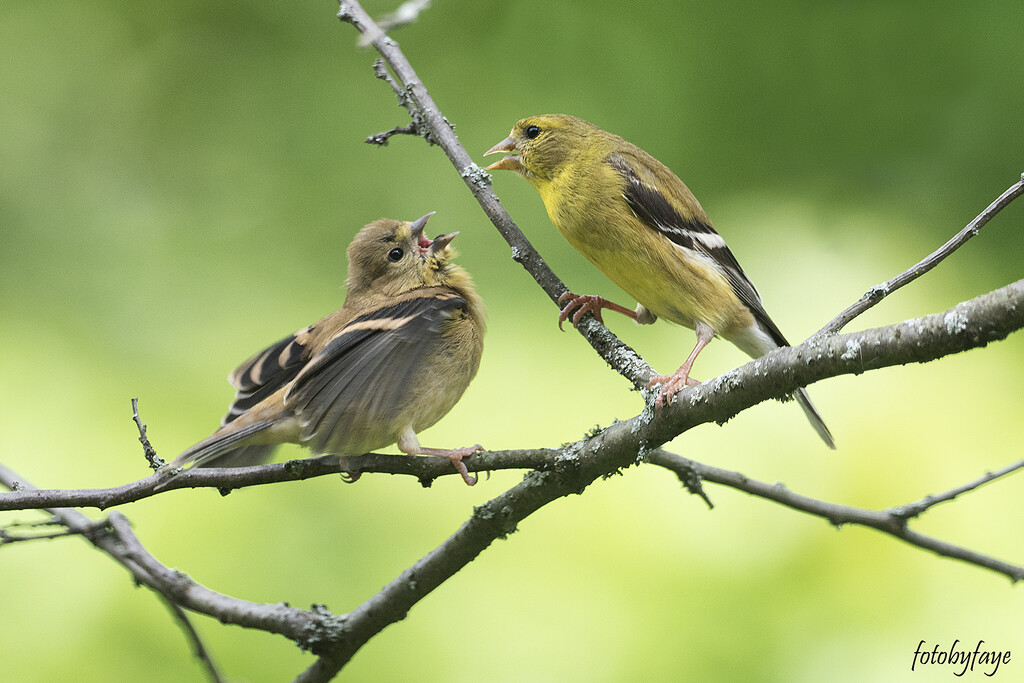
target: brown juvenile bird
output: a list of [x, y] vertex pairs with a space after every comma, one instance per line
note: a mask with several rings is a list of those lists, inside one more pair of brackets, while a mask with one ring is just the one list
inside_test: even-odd
[[452, 232], [429, 240], [422, 234], [430, 213], [411, 223], [383, 218], [363, 227], [348, 248], [347, 294], [342, 308], [251, 357], [228, 377], [237, 394], [219, 430], [182, 453], [164, 469], [169, 472], [190, 462], [199, 467], [253, 465], [266, 461], [278, 443], [298, 443], [318, 453], [349, 455], [366, 453], [395, 443], [406, 454], [440, 455], [449, 458], [468, 485], [475, 484], [461, 459], [483, 448], [478, 445], [453, 450], [421, 447], [416, 434], [438, 422], [457, 403], [479, 368], [485, 329], [484, 306], [467, 272], [450, 261], [454, 254], [448, 245], [458, 233]]
[[[565, 294], [558, 301], [566, 303], [559, 317], [559, 326], [571, 315], [574, 325], [586, 311], [600, 319], [602, 307], [621, 313], [642, 324], [650, 324], [660, 317], [696, 330], [698, 343], [681, 367], [672, 375], [653, 377], [651, 386], [662, 385], [655, 404], [659, 407], [687, 384], [699, 384], [689, 376], [696, 357], [715, 335], [724, 338], [754, 358], [789, 343], [764, 309], [759, 294], [686, 185], [663, 164], [638, 147], [581, 119], [559, 114], [526, 117], [515, 124], [509, 136], [486, 152], [508, 154], [486, 170], [512, 170], [527, 179], [539, 192], [552, 221], [569, 243], [639, 303], [634, 311], [597, 296]], [[832, 436], [802, 387], [794, 394], [816, 431], [830, 448], [835, 448]]]

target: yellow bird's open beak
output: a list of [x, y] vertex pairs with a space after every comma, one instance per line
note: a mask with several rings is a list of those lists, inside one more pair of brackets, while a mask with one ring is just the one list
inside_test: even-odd
[[503, 170], [522, 171], [522, 165], [519, 157], [520, 151], [516, 146], [516, 144], [511, 135], [486, 151], [483, 156], [504, 152], [510, 153], [498, 161], [493, 163], [484, 169], [488, 171]]

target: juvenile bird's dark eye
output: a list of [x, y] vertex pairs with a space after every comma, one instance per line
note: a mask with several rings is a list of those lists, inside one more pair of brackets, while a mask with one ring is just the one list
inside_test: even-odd
[[389, 261], [396, 262], [402, 259], [404, 253], [403, 249], [397, 247], [388, 252], [388, 257]]
[[530, 139], [534, 139], [540, 134], [541, 130], [539, 126], [535, 125], [530, 125], [525, 129], [526, 136]]

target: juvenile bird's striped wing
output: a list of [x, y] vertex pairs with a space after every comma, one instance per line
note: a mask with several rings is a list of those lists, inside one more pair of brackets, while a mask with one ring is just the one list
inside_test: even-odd
[[[222, 426], [229, 424], [241, 415], [286, 385], [297, 375], [309, 358], [310, 351], [307, 345], [312, 327], [307, 327], [285, 338], [254, 355], [229, 375], [228, 381], [236, 390], [235, 398], [221, 421]], [[276, 446], [272, 444], [246, 445], [235, 448], [230, 447], [254, 433], [270, 427], [272, 423], [264, 421], [225, 434], [219, 432], [189, 449], [177, 459], [183, 462], [195, 461], [197, 467], [235, 467], [259, 464], [268, 460]]]
[[466, 300], [450, 290], [427, 289], [417, 296], [355, 318], [347, 324], [298, 372], [285, 396], [285, 404], [301, 419], [303, 436], [314, 450], [341, 454], [381, 447], [397, 439], [398, 435], [386, 431], [415, 398], [409, 391], [410, 380], [427, 357], [436, 352], [441, 339], [443, 323], [458, 313], [466, 304]]
[[765, 311], [759, 294], [722, 238], [708, 222], [695, 218], [684, 218], [659, 188], [642, 180], [622, 155], [612, 154], [606, 162], [624, 178], [623, 196], [633, 213], [647, 226], [663, 235], [677, 245], [703, 255], [713, 262], [729, 283], [735, 294], [750, 310], [761, 327], [781, 346], [789, 346], [784, 336]]
[[222, 425], [227, 424], [290, 382], [302, 369], [311, 354], [308, 344], [312, 326], [303, 329], [285, 338], [256, 354], [236, 369], [228, 378], [229, 382], [236, 390], [236, 396], [227, 413], [222, 420]]

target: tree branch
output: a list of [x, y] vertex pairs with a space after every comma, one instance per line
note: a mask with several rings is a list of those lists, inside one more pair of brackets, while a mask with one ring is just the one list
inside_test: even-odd
[[[1000, 340], [1024, 326], [1024, 280], [957, 305], [947, 311], [878, 328], [822, 338], [816, 336], [795, 347], [781, 348], [698, 386], [685, 388], [655, 417], [648, 409], [608, 429], [627, 427], [637, 435], [632, 450], [633, 456], [660, 446], [701, 423], [723, 423], [746, 408], [824, 379], [897, 365], [925, 362]], [[333, 474], [386, 473], [415, 476], [426, 486], [436, 478], [454, 473], [447, 458], [438, 457], [368, 454], [347, 457], [325, 456], [243, 468], [202, 468], [185, 470], [157, 483], [155, 476], [107, 489], [41, 490], [25, 487], [0, 494], [0, 510], [43, 509], [61, 506], [108, 508], [152, 496], [158, 484], [161, 490], [202, 487], [219, 488], [222, 492], [253, 485], [300, 480]], [[472, 473], [506, 469], [546, 469], [563, 451], [555, 449], [532, 449], [476, 453], [464, 461]], [[600, 438], [606, 429], [577, 443], [584, 446]]]
[[1017, 197], [1024, 193], [1024, 173], [1021, 179], [1004, 192], [973, 220], [945, 244], [910, 268], [884, 283], [872, 287], [857, 301], [824, 326], [815, 336], [835, 334], [855, 318], [871, 308], [891, 293], [915, 280], [936, 266], [975, 236], [986, 223]]
[[[522, 483], [479, 508], [458, 532], [349, 615], [349, 640], [340, 642], [296, 680], [325, 682], [337, 673], [372, 634], [403, 618], [413, 604], [468, 563], [494, 541], [514, 531], [518, 523], [551, 500], [582, 491], [592, 482], [648, 457], [679, 430], [711, 420], [720, 421], [756, 403], [807, 384], [830, 373], [855, 373], [887, 365], [929, 360], [943, 355], [941, 348], [981, 346], [1024, 326], [1024, 280], [960, 305], [947, 312], [885, 328], [830, 338], [825, 344], [808, 342], [795, 349], [781, 349], [712, 381], [683, 391], [663, 418], [653, 418], [649, 412], [615, 424], [562, 450], [549, 471], [529, 473]], [[904, 516], [840, 506], [792, 494], [771, 493], [770, 487], [733, 473], [720, 478], [799, 510], [825, 517], [837, 524], [857, 523], [884, 531], [914, 545], [1005, 574], [1015, 581], [1024, 578], [1024, 569], [907, 529]], [[686, 470], [710, 475], [727, 472], [686, 462]], [[1010, 324], [998, 319], [998, 311], [1013, 320]], [[990, 320], [980, 313], [988, 309]]]
[[698, 424], [712, 421], [722, 423], [741, 411], [766, 400], [779, 397], [823, 379], [845, 374], [858, 374], [883, 367], [926, 362], [998, 341], [1024, 327], [1024, 279], [961, 303], [944, 312], [860, 332], [812, 338], [797, 346], [779, 348], [717, 378], [680, 391], [658, 419], [645, 418], [646, 413], [634, 419], [641, 420], [638, 430], [648, 444], [660, 445]]
[[[754, 480], [736, 472], [710, 466], [659, 449], [648, 453], [648, 462], [675, 472], [680, 478], [696, 476], [705, 481], [729, 487], [825, 519], [835, 526], [854, 524], [871, 528], [900, 539], [914, 546], [1006, 575], [1013, 583], [1024, 579], [1024, 566], [1011, 564], [909, 529], [906, 522], [938, 502], [949, 500], [980, 485], [1024, 468], [1024, 462], [1017, 463], [990, 474], [981, 480], [956, 488], [949, 492], [925, 499], [931, 502], [922, 507], [920, 502], [878, 511], [863, 509], [824, 501], [797, 494], [779, 484], [770, 484]], [[916, 510], [914, 515], [905, 514], [907, 509]]]
[[[282, 604], [254, 603], [217, 593], [193, 581], [183, 573], [167, 568], [150, 555], [133, 532], [127, 518], [117, 512], [112, 512], [106, 520], [94, 521], [76, 510], [65, 507], [46, 507], [47, 511], [71, 531], [84, 537], [128, 570], [138, 584], [148, 587], [184, 608], [213, 617], [222, 622], [279, 634], [294, 640], [302, 647], [316, 651], [326, 642], [332, 642], [344, 620], [324, 610], [309, 611], [292, 608]], [[0, 484], [17, 490], [13, 493], [35, 490], [34, 486], [12, 470], [0, 463]]]
[[[390, 83], [401, 105], [409, 111], [413, 121], [411, 125], [417, 134], [442, 148], [490, 220], [512, 249], [512, 259], [522, 265], [554, 303], [568, 289], [549, 267], [508, 214], [491, 188], [491, 176], [474, 163], [459, 141], [452, 128], [396, 43], [381, 31], [357, 1], [341, 0], [338, 18], [351, 24], [370, 41], [394, 74], [394, 79], [382, 75], [382, 66], [374, 65], [377, 76]], [[622, 342], [591, 314], [580, 321], [578, 329], [604, 360], [637, 388], [644, 390], [654, 373], [651, 367], [637, 352]], [[372, 135], [367, 142], [376, 142]]]
[[[328, 455], [265, 465], [234, 468], [195, 468], [181, 471], [167, 478], [158, 480], [152, 476], [119, 486], [99, 489], [39, 489], [24, 487], [0, 494], [0, 511], [11, 510], [44, 509], [60, 506], [104, 509], [145, 499], [166, 490], [207, 487], [219, 489], [222, 494], [248, 486], [303, 480], [327, 475], [373, 473], [403, 474], [416, 477], [427, 487], [438, 477], [455, 474], [449, 459], [443, 457], [372, 454], [340, 457]], [[476, 453], [464, 461], [470, 471], [477, 472], [511, 469], [541, 469], [560, 451], [552, 449], [534, 449]]]
[[[0, 481], [17, 490], [0, 495], [0, 508], [11, 509], [16, 500], [23, 507], [44, 507], [128, 568], [137, 580], [186, 608], [213, 616], [224, 622], [286, 635], [322, 656], [299, 680], [326, 680], [334, 675], [375, 632], [403, 618], [412, 606], [498, 539], [512, 533], [519, 522], [554, 499], [583, 491], [592, 482], [646, 458], [689, 476], [689, 488], [700, 487], [700, 480], [730, 485], [838, 523], [857, 523], [883, 531], [921, 548], [997, 571], [1017, 580], [1023, 575], [1018, 567], [907, 529], [908, 516], [898, 508], [881, 512], [860, 510], [818, 501], [685, 459], [674, 461], [656, 453], [662, 444], [694, 425], [712, 421], [721, 422], [749, 406], [824, 378], [910, 362], [924, 362], [957, 351], [983, 346], [1024, 326], [1024, 280], [958, 305], [949, 311], [881, 328], [811, 340], [797, 347], [780, 349], [704, 384], [686, 389], [657, 417], [647, 410], [556, 451], [523, 451], [474, 455], [467, 464], [478, 472], [482, 463], [494, 467], [501, 463], [523, 467], [545, 467], [527, 475], [523, 482], [481, 506], [455, 534], [347, 616], [244, 601], [210, 591], [183, 574], [164, 567], [145, 551], [123, 516], [112, 512], [106, 532], [96, 533], [92, 522], [76, 511], [53, 506], [61, 492], [39, 492], [33, 501], [31, 486], [0, 465]], [[238, 470], [253, 483], [340, 471], [337, 458], [329, 457]], [[348, 471], [425, 469], [417, 473], [441, 474], [434, 467], [451, 470], [444, 458], [369, 455], [346, 459]], [[224, 485], [222, 470], [189, 470], [168, 482], [168, 489], [199, 484]], [[91, 495], [94, 503], [107, 504], [114, 498], [87, 492], [62, 492], [80, 505]], [[946, 501], [985, 482], [974, 482], [937, 497]], [[121, 488], [136, 494], [152, 484], [145, 480]], [[987, 481], [1016, 470], [1016, 466], [988, 476]]]

